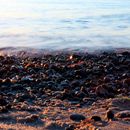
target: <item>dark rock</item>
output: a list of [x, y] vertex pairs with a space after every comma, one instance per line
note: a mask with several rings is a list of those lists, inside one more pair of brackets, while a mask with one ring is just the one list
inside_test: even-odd
[[84, 116], [80, 114], [72, 114], [71, 116], [70, 114], [70, 119], [74, 121], [79, 121], [87, 119], [84, 117], [86, 116]]
[[27, 122], [31, 122], [29, 123], [34, 122], [39, 119], [38, 115], [34, 114], [31, 115], [26, 117], [25, 118], [26, 123]]
[[0, 106], [5, 106], [9, 103], [4, 99], [2, 98], [4, 97], [0, 97]]
[[86, 77], [87, 73], [85, 70], [79, 69], [80, 70], [75, 70], [75, 75], [81, 76], [82, 78]]
[[39, 118], [39, 116], [35, 114], [30, 115], [25, 117], [19, 117], [17, 118], [17, 122], [22, 123], [34, 123], [40, 121]]
[[101, 117], [97, 116], [93, 116], [92, 115], [91, 120], [97, 121], [101, 121]]
[[130, 52], [126, 51], [122, 52], [122, 55], [125, 56], [129, 56], [130, 54]]
[[18, 101], [19, 102], [24, 102], [24, 101], [32, 99], [32, 96], [28, 94], [24, 93], [22, 94], [16, 94], [16, 98]]
[[65, 80], [61, 82], [58, 86], [59, 89], [62, 90], [66, 89], [70, 87], [69, 82], [70, 81]]
[[80, 81], [76, 80], [75, 80], [71, 82], [71, 87], [75, 88], [76, 87], [80, 85]]
[[97, 100], [93, 98], [83, 98], [84, 105], [85, 104], [90, 105]]
[[9, 110], [5, 107], [0, 107], [0, 113], [7, 113], [8, 111]]
[[118, 118], [130, 118], [130, 110], [127, 110], [119, 112], [116, 114], [117, 119]]
[[106, 114], [106, 118], [109, 120], [107, 121], [112, 120], [114, 119], [114, 115], [113, 111], [109, 110], [108, 110]]
[[111, 81], [111, 79], [107, 76], [105, 77], [104, 78], [104, 82], [106, 83]]
[[9, 86], [12, 84], [11, 81], [12, 80], [8, 78], [6, 79], [5, 79], [2, 81], [4, 85]]
[[127, 78], [130, 77], [130, 73], [128, 71], [127, 73], [123, 73], [122, 76], [123, 78]]
[[130, 78], [127, 78], [123, 80], [123, 85], [124, 87], [130, 85]]
[[102, 97], [108, 97], [109, 94], [106, 88], [106, 86], [102, 85], [101, 85], [96, 88], [96, 92], [97, 96]]
[[64, 129], [66, 130], [74, 130], [75, 129], [73, 125], [69, 125], [69, 126]]
[[24, 83], [29, 83], [33, 81], [33, 78], [29, 77], [30, 76], [26, 76], [24, 77], [20, 80]]

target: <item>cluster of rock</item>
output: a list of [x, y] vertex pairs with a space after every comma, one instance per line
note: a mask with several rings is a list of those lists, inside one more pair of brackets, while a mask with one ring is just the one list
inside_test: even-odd
[[[70, 101], [74, 103], [77, 102], [81, 105], [90, 105], [94, 102], [102, 98], [113, 98], [117, 96], [130, 96], [130, 52], [116, 53], [107, 53], [105, 52], [100, 54], [80, 54], [76, 53], [71, 55], [66, 53], [57, 54], [53, 55], [46, 55], [39, 57], [27, 57], [5, 56], [0, 56], [0, 113], [8, 112], [10, 110], [19, 110], [21, 109], [30, 111], [37, 108], [26, 106], [26, 104], [31, 104], [37, 106], [43, 106], [41, 107], [47, 106], [52, 98], [55, 99], [66, 100]], [[24, 106], [22, 105], [24, 101]]]

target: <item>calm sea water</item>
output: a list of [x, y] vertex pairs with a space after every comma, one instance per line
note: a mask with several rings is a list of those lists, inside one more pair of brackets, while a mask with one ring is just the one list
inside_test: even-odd
[[23, 47], [46, 48], [52, 49], [75, 48], [82, 48], [86, 47], [89, 48], [112, 47], [116, 48], [125, 47], [130, 47], [130, 0], [0, 0], [0, 47], [19, 46]]

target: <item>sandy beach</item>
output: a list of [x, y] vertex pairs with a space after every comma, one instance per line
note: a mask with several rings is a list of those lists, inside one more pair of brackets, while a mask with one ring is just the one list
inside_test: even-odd
[[28, 56], [11, 56], [6, 55], [4, 56], [0, 56], [0, 115], [0, 129], [3, 130], [71, 130], [130, 130], [130, 60], [130, 51], [123, 51], [119, 50], [121, 51], [117, 51], [94, 53], [79, 53], [73, 52], [46, 54], [32, 57]]

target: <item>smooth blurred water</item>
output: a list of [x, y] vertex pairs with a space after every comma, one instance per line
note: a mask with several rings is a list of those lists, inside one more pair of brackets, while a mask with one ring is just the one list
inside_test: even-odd
[[106, 47], [112, 47], [116, 48], [125, 47], [130, 47], [130, 0], [0, 0], [0, 47], [17, 46], [25, 47], [44, 48], [54, 49], [73, 48], [80, 48], [89, 47], [95, 48]]

